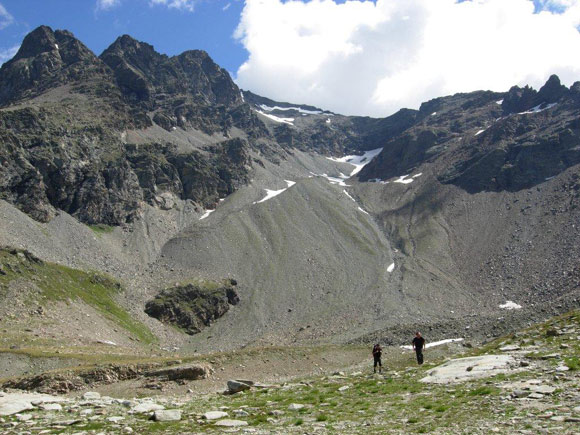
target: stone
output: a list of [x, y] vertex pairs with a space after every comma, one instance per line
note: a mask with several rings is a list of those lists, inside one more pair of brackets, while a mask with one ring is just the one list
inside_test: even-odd
[[541, 359], [544, 360], [553, 359], [557, 359], [561, 357], [562, 356], [558, 353], [551, 353], [553, 354], [549, 354], [541, 356]]
[[235, 380], [230, 380], [228, 381], [227, 382], [227, 387], [229, 392], [232, 393], [237, 393], [243, 391], [251, 389], [251, 385], [241, 381]]
[[288, 409], [293, 411], [298, 410], [299, 410], [305, 407], [305, 406], [306, 405], [293, 403], [289, 405]]
[[577, 407], [574, 407], [572, 411], [577, 414], [580, 414], [580, 406], [575, 406]]
[[118, 416], [107, 417], [107, 421], [113, 423], [118, 423], [124, 420], [125, 418], [126, 417]]
[[62, 411], [62, 407], [60, 404], [56, 403], [47, 403], [45, 404], [41, 404], [40, 403], [39, 408], [46, 411]]
[[89, 401], [92, 400], [97, 400], [101, 398], [101, 397], [100, 393], [96, 392], [87, 392], [83, 394], [82, 398]]
[[566, 422], [580, 422], [580, 417], [576, 417], [568, 416], [563, 420]]
[[159, 404], [147, 402], [143, 403], [141, 403], [134, 407], [131, 411], [134, 413], [148, 413], [154, 411], [163, 410], [166, 408], [165, 407]]
[[222, 419], [224, 420], [220, 420], [215, 423], [216, 426], [227, 427], [238, 427], [247, 426], [248, 424], [246, 421], [229, 419]]
[[180, 421], [182, 417], [181, 410], [175, 409], [169, 410], [158, 410], [154, 412], [153, 416], [153, 420], [159, 422], [176, 421]]
[[535, 399], [541, 399], [545, 396], [543, 394], [537, 393], [531, 393], [528, 397], [528, 398]]
[[347, 390], [351, 387], [347, 386], [343, 386], [339, 388], [338, 391], [342, 392]]
[[24, 411], [30, 410], [34, 408], [29, 401], [14, 401], [12, 402], [8, 402], [0, 404], [0, 416], [7, 416], [15, 414], [20, 413]]
[[34, 417], [30, 414], [16, 414], [16, 419], [19, 421], [28, 421], [32, 419]]
[[521, 398], [526, 397], [530, 395], [530, 393], [529, 391], [521, 390], [515, 390], [512, 392], [512, 396], [516, 398]]
[[247, 417], [251, 415], [246, 411], [242, 409], [238, 409], [233, 411], [234, 415], [238, 417]]
[[551, 386], [545, 385], [536, 385], [538, 386], [534, 386], [530, 387], [530, 391], [535, 392], [533, 393], [538, 393], [546, 395], [553, 394], [556, 389], [557, 388]]
[[228, 413], [223, 411], [210, 411], [203, 414], [203, 418], [207, 420], [215, 420], [223, 418], [228, 416]]
[[511, 352], [521, 350], [521, 347], [517, 345], [509, 345], [498, 348], [503, 352]]
[[193, 380], [206, 379], [211, 373], [211, 367], [206, 365], [194, 364], [185, 365], [154, 370], [145, 373], [145, 376], [152, 377], [161, 377], [170, 380]]
[[549, 418], [551, 419], [549, 420], [559, 422], [564, 422], [566, 418], [565, 416], [553, 416]]
[[[516, 361], [513, 356], [504, 354], [500, 355], [482, 355], [482, 356], [453, 359], [439, 366], [427, 371], [427, 376], [421, 379], [420, 382], [429, 383], [444, 384], [462, 382], [467, 380], [494, 376], [501, 373], [505, 373], [515, 371], [514, 367]], [[466, 371], [467, 367], [473, 367], [471, 371]]]
[[267, 414], [274, 416], [281, 416], [285, 414], [284, 411], [280, 410], [272, 410]]

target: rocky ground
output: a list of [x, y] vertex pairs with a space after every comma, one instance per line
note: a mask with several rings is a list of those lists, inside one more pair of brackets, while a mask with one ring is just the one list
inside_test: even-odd
[[[454, 344], [426, 350], [426, 366], [416, 367], [409, 353], [398, 348], [389, 348], [384, 358], [385, 371], [376, 375], [370, 371], [364, 350], [351, 348], [350, 357], [341, 360], [343, 368], [338, 370], [337, 355], [350, 353], [335, 347], [331, 353], [303, 351], [305, 356], [334, 357], [321, 371], [298, 374], [291, 378], [265, 379], [255, 367], [251, 381], [239, 366], [239, 376], [234, 377], [235, 367], [220, 356], [214, 357], [214, 373], [206, 372], [207, 379], [197, 381], [183, 378], [170, 381], [159, 375], [155, 383], [163, 386], [154, 395], [131, 394], [122, 381], [113, 389], [95, 384], [93, 390], [61, 396], [5, 390], [0, 394], [0, 411], [3, 433], [143, 433], [150, 432], [183, 433], [222, 432], [263, 433], [577, 433], [580, 427], [580, 349], [578, 345], [580, 330], [580, 312], [576, 311], [489, 343], [477, 349]], [[268, 351], [238, 355], [236, 360], [245, 362], [268, 359]], [[229, 390], [230, 394], [216, 393], [207, 382], [211, 377], [219, 377], [222, 367], [227, 376], [220, 378], [221, 390]], [[272, 365], [281, 368], [279, 350], [271, 353]], [[201, 389], [191, 388], [199, 382], [206, 383]], [[304, 357], [295, 366], [304, 366]], [[452, 352], [456, 359], [445, 356]]]

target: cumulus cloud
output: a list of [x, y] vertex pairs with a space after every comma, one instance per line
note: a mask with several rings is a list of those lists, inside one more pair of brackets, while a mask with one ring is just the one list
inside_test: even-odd
[[0, 48], [0, 66], [6, 62], [14, 57], [18, 51], [21, 45], [17, 45], [9, 48]]
[[482, 89], [505, 91], [514, 84], [540, 86], [554, 72], [568, 85], [580, 77], [580, 34], [577, 29], [580, 22], [580, 0], [525, 0], [405, 0], [347, 1], [338, 5], [334, 0], [247, 0], [235, 35], [249, 52], [248, 60], [238, 69], [236, 80], [241, 87], [278, 100], [312, 104], [341, 113], [378, 116], [388, 115], [403, 107], [417, 108], [421, 102], [439, 96]]
[[151, 0], [150, 3], [152, 5], [164, 5], [168, 7], [187, 11], [192, 12], [194, 11], [195, 0]]
[[0, 30], [1, 30], [7, 27], [14, 22], [14, 19], [12, 15], [8, 12], [4, 6], [0, 3]]
[[109, 10], [119, 5], [120, 5], [120, 0], [97, 0], [97, 10], [102, 10], [104, 11]]

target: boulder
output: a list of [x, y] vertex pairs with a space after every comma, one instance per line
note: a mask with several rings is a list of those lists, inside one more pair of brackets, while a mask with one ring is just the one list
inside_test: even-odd
[[229, 427], [239, 427], [246, 426], [249, 424], [245, 421], [239, 420], [226, 419], [222, 419], [215, 423], [216, 426]]
[[221, 411], [208, 411], [210, 412], [206, 412], [203, 416], [204, 419], [209, 420], [217, 420], [228, 416], [227, 412]]
[[245, 390], [249, 390], [253, 384], [249, 384], [243, 381], [235, 380], [230, 380], [227, 382], [228, 392], [234, 394]]
[[177, 380], [181, 379], [190, 380], [206, 379], [211, 373], [211, 367], [207, 365], [195, 364], [187, 364], [189, 365], [184, 365], [154, 370], [145, 373], [145, 376], [152, 377], [162, 377], [171, 380]]
[[180, 421], [182, 416], [181, 410], [175, 409], [170, 410], [159, 410], [155, 411], [152, 417], [154, 421], [162, 422], [171, 421]]

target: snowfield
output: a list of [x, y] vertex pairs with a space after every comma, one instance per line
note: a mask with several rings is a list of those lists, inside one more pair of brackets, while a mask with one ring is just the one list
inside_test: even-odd
[[253, 204], [262, 203], [275, 197], [279, 195], [285, 191], [289, 188], [296, 184], [296, 182], [288, 180], [283, 180], [287, 183], [288, 187], [278, 190], [263, 189], [266, 191], [266, 195], [262, 200], [254, 202]]

